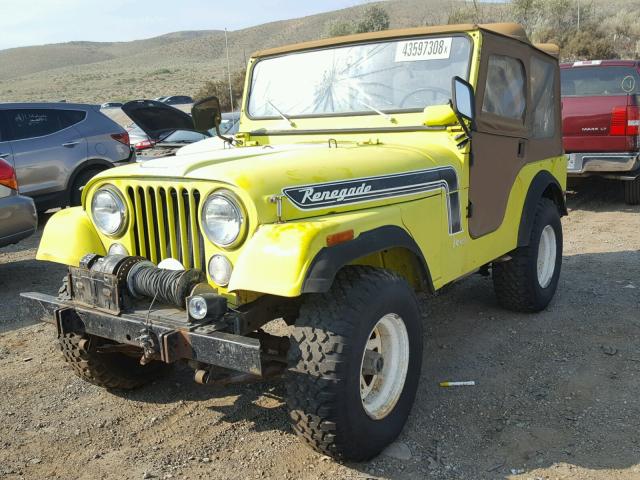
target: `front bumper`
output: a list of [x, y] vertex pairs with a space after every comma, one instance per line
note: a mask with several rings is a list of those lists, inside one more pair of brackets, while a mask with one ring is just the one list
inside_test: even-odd
[[585, 176], [596, 174], [606, 176], [611, 178], [628, 179], [636, 178], [638, 169], [640, 169], [640, 154], [636, 152], [622, 153], [599, 153], [571, 153], [566, 155], [567, 159], [567, 172], [569, 176]]
[[98, 309], [89, 307], [41, 293], [27, 292], [20, 295], [37, 303], [46, 311], [45, 321], [56, 324], [59, 335], [69, 332], [92, 335], [112, 340], [118, 343], [141, 347], [141, 337], [145, 338], [146, 345], [153, 349], [155, 359], [168, 363], [173, 363], [179, 360], [192, 360], [204, 364], [222, 367], [258, 376], [264, 375], [260, 341], [256, 338], [214, 330], [211, 325], [181, 325], [181, 316], [170, 310], [164, 312], [154, 312], [152, 319], [148, 321], [148, 311], [141, 310], [117, 315]]

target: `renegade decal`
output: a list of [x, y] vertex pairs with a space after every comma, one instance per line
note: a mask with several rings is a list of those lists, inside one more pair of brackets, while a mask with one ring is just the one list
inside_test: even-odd
[[458, 191], [458, 179], [456, 170], [452, 167], [438, 167], [429, 169], [403, 173], [300, 186], [283, 188], [282, 192], [299, 210], [312, 210], [365, 202], [388, 198], [393, 198], [443, 189], [446, 193], [449, 222], [449, 234], [459, 233], [462, 229], [460, 202]]

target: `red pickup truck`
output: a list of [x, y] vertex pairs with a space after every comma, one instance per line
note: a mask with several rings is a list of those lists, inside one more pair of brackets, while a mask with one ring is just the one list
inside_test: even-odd
[[629, 204], [640, 204], [640, 61], [618, 60], [595, 60], [561, 64], [561, 87], [564, 147], [567, 155], [569, 176], [599, 175], [624, 181], [625, 191], [625, 201]]

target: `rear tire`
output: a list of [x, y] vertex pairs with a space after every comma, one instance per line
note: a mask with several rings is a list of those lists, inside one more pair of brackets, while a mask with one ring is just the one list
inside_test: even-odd
[[492, 270], [494, 289], [499, 303], [504, 307], [511, 310], [523, 312], [537, 312], [546, 308], [553, 297], [557, 288], [561, 268], [563, 239], [562, 230], [558, 208], [554, 202], [547, 198], [542, 198], [538, 204], [528, 245], [517, 249], [510, 253], [511, 260], [503, 262], [494, 262]]
[[640, 204], [640, 176], [631, 181], [624, 181], [624, 187], [625, 203], [629, 205], [636, 205]]
[[104, 169], [93, 168], [82, 171], [76, 176], [69, 192], [70, 206], [77, 206], [81, 205], [82, 194], [82, 190], [89, 180], [102, 171]]
[[369, 267], [347, 267], [339, 272], [330, 291], [325, 294], [308, 296], [302, 306], [291, 340], [287, 378], [288, 405], [293, 429], [300, 438], [317, 451], [342, 460], [363, 461], [378, 454], [399, 435], [411, 410], [419, 381], [422, 357], [422, 326], [416, 298], [411, 288], [403, 279], [388, 271]]

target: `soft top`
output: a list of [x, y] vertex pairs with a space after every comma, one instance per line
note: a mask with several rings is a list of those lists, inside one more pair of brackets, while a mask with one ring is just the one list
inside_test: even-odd
[[253, 54], [253, 58], [276, 55], [298, 51], [372, 40], [386, 39], [433, 34], [444, 34], [482, 30], [494, 33], [517, 40], [532, 46], [550, 55], [557, 56], [558, 48], [553, 44], [535, 45], [531, 44], [523, 27], [516, 23], [492, 23], [490, 24], [464, 24], [420, 27], [373, 32], [336, 37], [288, 45], [259, 51]]

